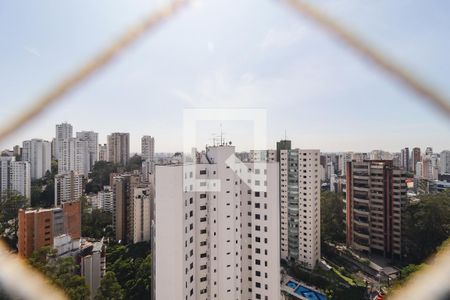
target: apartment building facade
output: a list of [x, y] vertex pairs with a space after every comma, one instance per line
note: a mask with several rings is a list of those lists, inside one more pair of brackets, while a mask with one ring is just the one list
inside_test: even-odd
[[87, 142], [88, 154], [88, 171], [91, 171], [95, 163], [98, 159], [98, 133], [91, 131], [82, 131], [76, 133], [76, 137], [79, 139]]
[[57, 206], [64, 202], [75, 201], [79, 200], [82, 195], [83, 197], [85, 178], [85, 176], [72, 171], [63, 174], [59, 174], [55, 176], [55, 206]]
[[297, 263], [308, 269], [313, 269], [320, 260], [321, 255], [320, 248], [320, 150], [288, 149], [279, 149], [280, 179], [280, 203], [281, 221], [280, 225], [281, 231], [281, 258], [285, 260]]
[[176, 164], [156, 167], [155, 176], [155, 213], [153, 246], [153, 295], [155, 299], [275, 299], [280, 298], [279, 213], [278, 166], [277, 162], [267, 163], [243, 163], [236, 159], [234, 147], [222, 145], [209, 147], [204, 152], [200, 153], [192, 164]]
[[108, 161], [115, 163], [115, 164], [126, 165], [128, 162], [130, 154], [129, 133], [113, 133], [107, 136], [108, 157]]
[[54, 150], [55, 158], [59, 161], [61, 160], [62, 150], [62, 142], [65, 140], [73, 137], [73, 129], [71, 124], [64, 122], [65, 123], [57, 124], [56, 127], [55, 137], [54, 144]]
[[49, 209], [20, 209], [18, 215], [18, 254], [22, 257], [28, 257], [36, 250], [45, 246], [53, 247], [55, 238], [64, 234], [70, 235], [71, 239], [80, 239], [81, 235], [81, 210], [80, 201], [75, 202], [65, 203], [62, 207], [58, 207]]
[[58, 173], [60, 174], [69, 172], [74, 171], [79, 174], [88, 175], [90, 169], [89, 152], [88, 141], [77, 138], [69, 138], [63, 140], [59, 142], [60, 148], [61, 149], [60, 158], [58, 162]]
[[13, 194], [18, 194], [23, 196], [30, 200], [31, 196], [31, 172], [30, 163], [26, 161], [16, 161], [14, 156], [0, 156], [0, 197], [8, 197]]
[[134, 188], [133, 199], [134, 203], [133, 204], [133, 243], [143, 242], [146, 241], [150, 241], [151, 235], [151, 211], [152, 193], [150, 187], [146, 185], [142, 185]]
[[[144, 213], [139, 210], [142, 206], [150, 208], [146, 204], [141, 202], [140, 200], [147, 201], [147, 199], [142, 199], [147, 197], [147, 191], [148, 185], [141, 182], [139, 174], [127, 174], [115, 175], [112, 180], [113, 202], [113, 224], [116, 240], [120, 240], [126, 242], [134, 243], [135, 235], [134, 231], [135, 227], [135, 223], [139, 218], [139, 223], [142, 224], [140, 221]], [[135, 208], [135, 202], [139, 205]], [[145, 217], [150, 214], [145, 213]], [[139, 231], [144, 230], [139, 227]], [[137, 215], [135, 219], [135, 211]]]
[[27, 161], [30, 163], [30, 167], [31, 179], [39, 179], [43, 177], [48, 172], [46, 171], [51, 171], [51, 143], [40, 139], [31, 139], [23, 142], [22, 153], [21, 161]]
[[387, 160], [375, 160], [373, 161], [348, 162], [347, 167], [345, 208], [346, 222], [346, 233], [347, 245], [358, 251], [366, 253], [374, 253], [392, 258], [401, 258], [403, 246], [402, 237], [402, 216], [407, 202], [406, 189], [406, 170], [392, 166], [394, 162]]
[[143, 161], [154, 161], [154, 153], [155, 149], [154, 146], [155, 144], [154, 137], [150, 136], [143, 136], [141, 140], [141, 156]]

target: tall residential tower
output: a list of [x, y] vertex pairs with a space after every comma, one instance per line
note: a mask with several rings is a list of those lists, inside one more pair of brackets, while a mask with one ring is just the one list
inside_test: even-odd
[[207, 147], [205, 152], [199, 153], [192, 164], [176, 164], [156, 167], [155, 175], [156, 179], [154, 241], [153, 291], [155, 299], [280, 299], [279, 215], [278, 164], [274, 162], [270, 163], [243, 163], [236, 159], [234, 147], [222, 145]]

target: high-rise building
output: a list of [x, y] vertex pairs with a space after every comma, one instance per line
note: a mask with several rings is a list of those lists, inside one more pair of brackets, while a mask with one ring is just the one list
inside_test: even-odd
[[445, 150], [440, 153], [440, 174], [450, 174], [450, 152], [449, 150]]
[[75, 201], [79, 200], [83, 194], [84, 188], [84, 176], [73, 171], [63, 174], [59, 174], [55, 176], [55, 206], [59, 205], [64, 202]]
[[415, 176], [417, 178], [423, 178], [423, 165], [422, 161], [420, 161], [416, 163], [416, 167]]
[[113, 213], [113, 193], [110, 186], [104, 186], [102, 191], [99, 191], [95, 197], [95, 202], [96, 200], [95, 206], [92, 202], [94, 208], [100, 209], [107, 212]]
[[134, 200], [133, 207], [133, 243], [136, 243], [146, 241], [150, 241], [151, 233], [151, 208], [152, 196], [151, 192], [150, 187], [146, 186], [142, 186], [140, 187], [135, 187], [133, 195]]
[[402, 160], [401, 153], [399, 152], [395, 152], [397, 153], [393, 153], [393, 166], [399, 168], [403, 167], [402, 166]]
[[52, 159], [56, 159], [56, 138], [53, 138], [51, 142], [51, 149]]
[[401, 149], [401, 166], [404, 170], [408, 171], [410, 170], [409, 165], [410, 160], [409, 155], [410, 154], [409, 149], [408, 147]]
[[146, 161], [144, 160], [154, 161], [154, 137], [148, 136], [143, 136], [141, 140], [141, 150], [142, 160]]
[[416, 173], [416, 167], [417, 163], [421, 161], [421, 149], [417, 147], [415, 147], [412, 149], [411, 160], [412, 164], [411, 167], [413, 172]]
[[89, 171], [91, 171], [93, 166], [98, 159], [98, 133], [91, 131], [81, 131], [83, 132], [78, 132], [76, 133], [76, 137], [80, 139], [80, 140], [87, 141], [88, 145], [89, 161]]
[[180, 164], [156, 166], [155, 177], [155, 202], [154, 242], [153, 299], [280, 299], [279, 213], [278, 166], [277, 162], [267, 163], [243, 163], [237, 160], [233, 146], [222, 145], [209, 147], [191, 164]]
[[54, 238], [63, 234], [68, 234], [74, 239], [79, 239], [81, 235], [81, 209], [80, 202], [75, 202], [65, 203], [62, 208], [58, 207], [49, 209], [20, 209], [18, 215], [18, 254], [23, 257], [28, 257], [36, 250], [42, 247], [47, 246], [53, 247], [54, 243]]
[[154, 162], [149, 160], [144, 160], [146, 161], [142, 161], [141, 167], [141, 171], [142, 181], [145, 182], [149, 182], [151, 175], [154, 174], [154, 170], [155, 164]]
[[346, 164], [347, 162], [352, 160], [352, 152], [344, 152], [339, 154], [338, 159], [339, 163], [338, 166], [339, 175], [343, 176], [347, 175], [345, 174], [346, 170]]
[[62, 202], [61, 206], [63, 211], [64, 217], [64, 231], [72, 237], [72, 239], [81, 239], [81, 202], [77, 200], [77, 201]]
[[427, 147], [425, 153], [426, 156], [431, 156], [433, 154], [433, 150], [432, 147]]
[[348, 162], [347, 167], [345, 211], [346, 213], [346, 233], [347, 245], [358, 251], [377, 254], [392, 258], [396, 257], [401, 259], [403, 246], [402, 237], [402, 216], [407, 201], [406, 170], [393, 167], [392, 161], [384, 161], [374, 160], [376, 161]]
[[17, 157], [21, 157], [22, 155], [22, 148], [18, 145], [17, 145], [13, 147], [13, 153], [17, 160]]
[[391, 160], [393, 159], [393, 155], [391, 153], [381, 150], [374, 150], [369, 153], [369, 159], [372, 160]]
[[58, 161], [58, 173], [66, 173], [72, 171], [87, 176], [89, 172], [89, 167], [90, 163], [88, 141], [83, 140], [78, 138], [69, 138], [59, 142], [61, 147], [60, 161]]
[[56, 125], [55, 144], [55, 149], [54, 147], [55, 152], [55, 156], [58, 161], [61, 160], [62, 150], [62, 141], [73, 137], [73, 129], [71, 124], [64, 122], [65, 123], [58, 124]]
[[120, 241], [129, 242], [133, 241], [134, 233], [133, 234], [134, 226], [134, 191], [140, 184], [140, 176], [137, 174], [123, 174], [113, 177], [112, 181], [113, 199], [113, 224], [116, 240]]
[[39, 179], [45, 176], [46, 172], [51, 170], [51, 146], [50, 142], [39, 139], [31, 139], [33, 140], [24, 141], [22, 151], [22, 161], [27, 161], [30, 163], [31, 173], [31, 179]]
[[16, 193], [25, 197], [30, 200], [31, 196], [31, 176], [30, 163], [26, 161], [16, 161], [14, 156], [0, 156], [0, 197], [7, 197], [11, 195]]
[[80, 252], [78, 253], [77, 260], [80, 266], [80, 274], [84, 279], [90, 291], [91, 300], [94, 299], [100, 286], [101, 280], [104, 276], [106, 272], [106, 247], [103, 242], [103, 240], [97, 242], [84, 242], [81, 246]]
[[115, 164], [126, 165], [128, 162], [130, 154], [129, 133], [113, 133], [107, 136], [108, 157], [108, 161], [115, 163]]
[[320, 259], [320, 188], [321, 184], [320, 179], [320, 150], [289, 149], [279, 150], [280, 188], [281, 232], [281, 258], [288, 261], [293, 261], [302, 265], [307, 268], [313, 269]]
[[99, 144], [98, 147], [99, 151], [98, 158], [99, 161], [108, 161], [108, 151], [107, 144]]

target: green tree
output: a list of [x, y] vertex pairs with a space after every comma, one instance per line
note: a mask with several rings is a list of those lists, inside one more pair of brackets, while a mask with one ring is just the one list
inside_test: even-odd
[[98, 209], [93, 209], [92, 212], [82, 212], [82, 226], [81, 228], [83, 237], [89, 237], [99, 239], [105, 236], [109, 236], [111, 232], [108, 228], [112, 226], [112, 214]]
[[83, 277], [76, 274], [78, 268], [72, 257], [62, 258], [56, 258], [56, 250], [49, 247], [42, 247], [36, 251], [29, 257], [29, 264], [47, 276], [52, 283], [62, 289], [70, 299], [78, 300], [87, 299], [89, 298], [89, 289], [86, 284]]
[[142, 165], [142, 157], [136, 154], [134, 156], [130, 158], [126, 166], [126, 171], [140, 170]]
[[133, 279], [128, 281], [125, 286], [126, 290], [127, 299], [150, 299], [151, 285], [151, 272], [152, 270], [151, 255], [148, 255], [144, 260], [140, 259], [136, 260], [135, 267], [136, 265], [137, 270]]
[[52, 160], [51, 171], [46, 172], [45, 176], [39, 179], [32, 181], [31, 186], [31, 207], [37, 207], [48, 208], [54, 206], [54, 179], [57, 172], [57, 162]]
[[14, 192], [12, 195], [7, 195], [3, 196], [0, 200], [0, 238], [4, 238], [8, 244], [10, 248], [15, 249], [17, 244], [18, 217], [18, 212], [20, 208], [26, 208], [28, 200], [23, 196]]
[[436, 252], [437, 247], [441, 245], [444, 241], [450, 237], [450, 191], [446, 191], [435, 195], [424, 195], [420, 197], [420, 201], [408, 205], [404, 214], [404, 223], [403, 228], [405, 228], [404, 236], [406, 241], [405, 251], [407, 260], [413, 263], [420, 264], [428, 257]]
[[107, 265], [108, 271], [114, 272], [118, 282], [124, 290], [124, 295], [125, 299], [150, 299], [151, 281], [151, 256], [150, 251], [151, 247], [150, 243], [144, 242], [131, 245], [122, 245], [116, 244], [110, 245], [107, 249]]
[[118, 171], [118, 167], [111, 162], [103, 161], [97, 161], [94, 165], [90, 177], [90, 181], [86, 185], [86, 193], [95, 193], [101, 190], [105, 185], [109, 185], [110, 174]]
[[100, 286], [95, 297], [95, 300], [120, 300], [124, 299], [124, 293], [119, 283], [118, 282], [114, 272], [108, 271], [102, 279], [100, 285]]
[[343, 211], [344, 205], [342, 199], [342, 194], [331, 192], [322, 192], [321, 195], [321, 236], [323, 241], [338, 242], [345, 242], [344, 225], [344, 215]]

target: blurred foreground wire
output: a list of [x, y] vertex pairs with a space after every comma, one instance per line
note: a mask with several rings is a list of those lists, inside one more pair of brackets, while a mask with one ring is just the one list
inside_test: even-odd
[[450, 299], [450, 242], [448, 242], [437, 254], [430, 263], [430, 265], [424, 267], [419, 271], [413, 274], [411, 279], [408, 280], [405, 286], [398, 290], [393, 292], [393, 295], [388, 298], [391, 300], [420, 299], [427, 299], [446, 300]]
[[280, 0], [297, 12], [306, 15], [323, 28], [342, 41], [348, 46], [400, 81], [406, 87], [415, 93], [421, 98], [432, 104], [446, 116], [450, 119], [450, 100], [446, 98], [437, 91], [423, 82], [418, 80], [402, 68], [384, 56], [373, 47], [364, 41], [359, 37], [315, 7], [302, 0]]
[[172, 15], [185, 4], [190, 0], [174, 0], [173, 2], [149, 15], [141, 22], [127, 31], [111, 45], [78, 70], [66, 78], [54, 87], [45, 95], [37, 99], [32, 103], [30, 108], [7, 122], [2, 122], [0, 129], [0, 141], [14, 132], [23, 126], [32, 119], [41, 113], [52, 104], [63, 98], [63, 96], [85, 81], [97, 71], [108, 64], [113, 59], [145, 33], [152, 29]]
[[0, 240], [0, 287], [8, 293], [14, 299], [22, 299], [29, 300], [36, 299], [59, 300], [67, 299], [64, 293], [49, 283], [47, 278], [37, 271], [33, 269], [15, 254], [11, 254], [6, 246]]
[[[8, 122], [4, 122], [0, 130], [0, 141], [20, 128], [43, 111], [52, 104], [60, 100], [69, 92], [81, 84], [97, 71], [106, 65], [121, 52], [145, 33], [171, 16], [183, 5], [189, 2], [189, 0], [174, 0], [172, 3], [145, 18], [142, 22], [133, 27], [111, 45], [85, 65], [53, 88], [48, 93], [31, 104], [30, 109]], [[450, 102], [436, 91], [411, 75], [375, 50], [345, 28], [315, 8], [300, 0], [281, 0], [298, 12], [307, 15], [322, 27], [343, 41], [349, 46], [400, 81], [408, 88], [433, 105], [450, 118]], [[52, 299], [66, 299], [65, 295], [47, 282], [41, 274], [33, 270], [15, 255], [10, 254], [4, 245], [0, 243], [0, 286], [14, 297], [22, 299], [34, 299], [39, 298]], [[430, 266], [416, 273], [405, 287], [395, 292], [391, 298], [395, 300], [408, 299], [444, 299], [449, 297], [450, 283], [450, 245], [446, 246], [436, 257]]]

